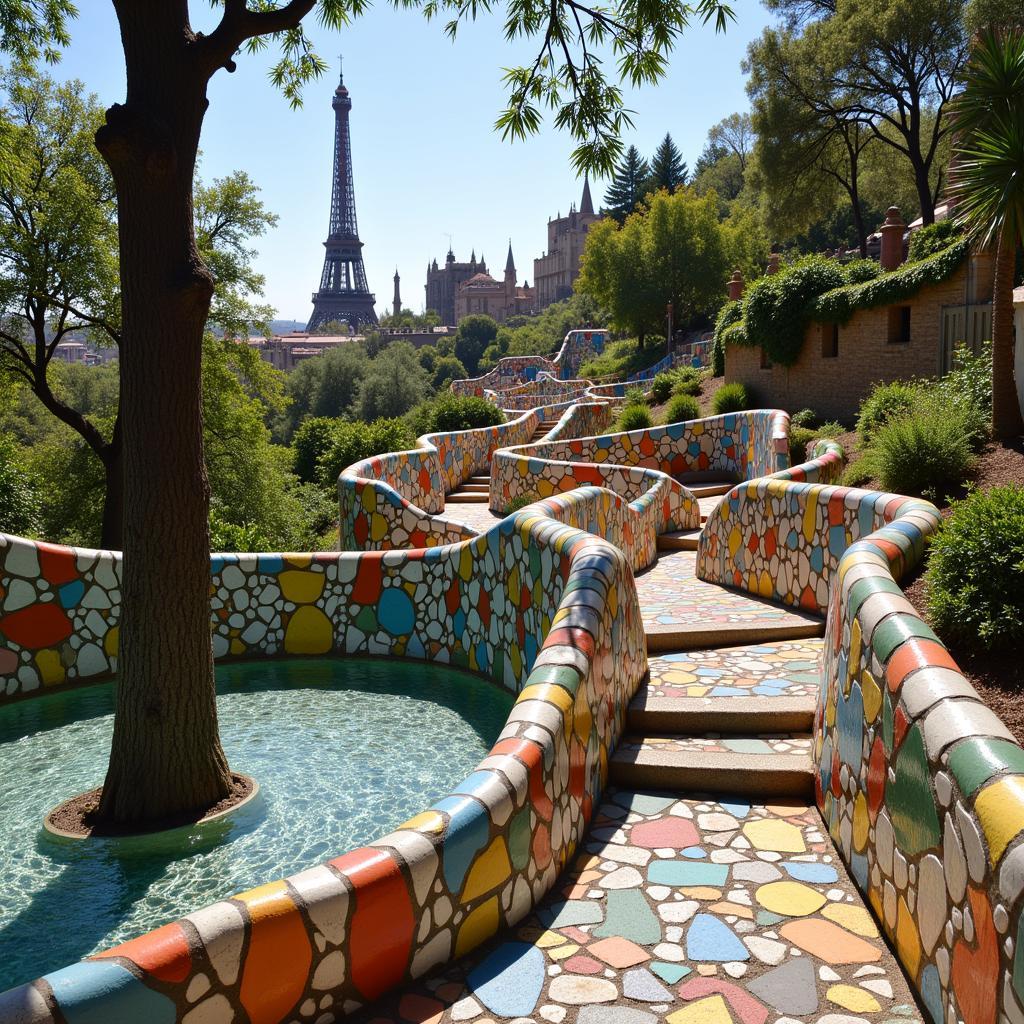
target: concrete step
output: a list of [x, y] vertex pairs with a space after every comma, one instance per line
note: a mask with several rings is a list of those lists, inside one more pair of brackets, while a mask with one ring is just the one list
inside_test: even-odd
[[489, 483], [479, 483], [468, 481], [464, 481], [460, 486], [460, 492], [486, 493], [489, 491]]
[[750, 621], [716, 625], [706, 625], [697, 620], [675, 625], [661, 623], [646, 628], [647, 652], [661, 652], [691, 650], [706, 648], [820, 637], [824, 635], [825, 621], [807, 616], [801, 619], [797, 612], [784, 621]]
[[770, 697], [754, 694], [748, 697], [653, 697], [645, 685], [631, 701], [627, 714], [627, 727], [638, 733], [676, 734], [683, 735], [708, 731], [732, 736], [785, 733], [807, 733], [812, 729], [816, 702], [812, 696], [788, 696]]
[[669, 532], [657, 536], [657, 547], [659, 551], [687, 550], [697, 550], [701, 531], [699, 529]]
[[489, 495], [487, 491], [478, 492], [463, 490], [449, 493], [446, 497], [446, 503], [487, 503], [489, 500]]
[[812, 737], [806, 733], [777, 735], [718, 736], [714, 734], [687, 736], [627, 735], [618, 743], [610, 762], [610, 782], [640, 789], [665, 789], [674, 791], [736, 793], [746, 796], [765, 796], [814, 798], [814, 776], [811, 755]]
[[728, 493], [734, 485], [730, 483], [702, 483], [698, 484], [684, 485], [698, 498], [719, 496]]
[[488, 474], [471, 475], [464, 483], [481, 483], [489, 486], [490, 478]]

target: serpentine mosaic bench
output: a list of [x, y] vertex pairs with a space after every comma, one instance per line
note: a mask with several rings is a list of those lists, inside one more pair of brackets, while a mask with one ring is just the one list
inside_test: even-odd
[[[625, 708], [646, 672], [645, 637], [629, 561], [638, 557], [636, 534], [618, 496], [605, 487], [581, 486], [529, 506], [478, 537], [424, 550], [214, 556], [211, 573], [214, 643], [218, 657], [364, 653], [429, 658], [471, 668], [520, 695], [492, 752], [457, 790], [376, 843], [197, 911], [176, 923], [0, 996], [2, 1024], [108, 1021], [265, 1022], [344, 1015], [388, 989], [474, 947], [536, 906], [580, 843], [605, 783], [609, 754], [621, 735]], [[733, 417], [711, 450], [672, 451], [672, 430], [580, 447], [578, 455], [646, 470], [683, 454], [682, 468], [713, 468], [721, 449], [744, 478], [709, 517], [697, 553], [703, 578], [828, 613], [813, 741], [818, 806], [837, 849], [876, 915], [934, 1024], [1024, 1024], [1024, 751], [980, 700], [944, 647], [903, 596], [897, 581], [920, 560], [939, 515], [928, 502], [830, 485], [841, 462], [835, 445], [818, 444], [804, 465], [788, 467], [786, 414], [768, 410]], [[116, 668], [120, 568], [117, 554], [63, 548], [0, 535], [0, 679], [5, 697], [20, 697], [110, 673]], [[460, 455], [456, 436], [415, 454], [426, 481], [412, 481], [413, 457], [369, 467], [397, 484], [357, 477], [370, 543], [380, 528], [372, 518], [386, 489], [421, 487], [424, 503], [498, 443], [497, 435], [476, 440]], [[541, 417], [533, 411], [507, 427], [503, 440], [530, 434]], [[604, 412], [583, 410], [565, 414], [566, 430]]]

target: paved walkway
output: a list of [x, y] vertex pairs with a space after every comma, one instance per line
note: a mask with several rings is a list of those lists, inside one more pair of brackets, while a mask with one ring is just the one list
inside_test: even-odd
[[[672, 549], [636, 579], [651, 654], [649, 678], [627, 710], [626, 733], [610, 759], [610, 783], [582, 851], [534, 916], [474, 954], [363, 1011], [362, 1020], [375, 1023], [563, 1024], [898, 1024], [922, 1019], [898, 966], [840, 861], [813, 804], [812, 727], [818, 689], [817, 664], [824, 628], [822, 618], [696, 579], [694, 551]], [[445, 514], [481, 529], [495, 521], [484, 505], [454, 505]], [[705, 515], [720, 497], [701, 498]]]
[[528, 920], [467, 958], [365, 1010], [360, 1019], [376, 1024], [509, 1021], [560, 1024], [757, 1024], [897, 1022], [922, 1020], [906, 983], [830, 843], [815, 808], [796, 802], [752, 804], [741, 798], [686, 796], [612, 789], [599, 808], [588, 840], [557, 888]]
[[744, 593], [702, 581], [696, 577], [696, 552], [681, 550], [662, 553], [655, 565], [637, 575], [636, 580], [650, 650], [698, 648], [739, 644], [764, 638], [783, 639], [816, 637], [822, 635], [825, 623], [819, 617]]

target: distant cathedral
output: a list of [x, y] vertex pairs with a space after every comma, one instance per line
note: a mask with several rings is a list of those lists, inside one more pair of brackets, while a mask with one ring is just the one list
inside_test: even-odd
[[557, 301], [570, 297], [580, 270], [580, 260], [589, 228], [602, 218], [594, 210], [588, 179], [585, 178], [581, 202], [578, 211], [573, 204], [567, 217], [558, 217], [548, 221], [548, 241], [546, 254], [534, 260], [534, 286], [536, 293], [536, 308], [540, 310]]
[[516, 285], [516, 270], [510, 241], [503, 280], [499, 282], [484, 269], [460, 284], [456, 294], [455, 323], [470, 314], [484, 314], [501, 323], [513, 316], [535, 312], [535, 293], [525, 280], [521, 286]]
[[365, 325], [376, 325], [378, 321], [374, 309], [374, 296], [368, 288], [358, 232], [355, 206], [349, 123], [349, 113], [353, 105], [341, 75], [332, 100], [335, 117], [335, 136], [331, 206], [328, 238], [324, 243], [326, 252], [319, 290], [312, 295], [313, 311], [305, 330], [312, 333], [331, 321], [346, 322], [356, 331]]
[[442, 325], [456, 325], [456, 299], [460, 285], [479, 273], [487, 273], [486, 263], [483, 256], [477, 261], [474, 250], [469, 262], [457, 262], [454, 253], [450, 247], [444, 266], [439, 268], [436, 258], [427, 267], [426, 290], [426, 309], [437, 311]]

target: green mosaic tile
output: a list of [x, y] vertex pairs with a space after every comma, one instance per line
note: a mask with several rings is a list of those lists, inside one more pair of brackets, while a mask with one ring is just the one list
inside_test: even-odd
[[1002, 770], [1007, 769], [1013, 772], [1024, 773], [1024, 750], [1011, 741], [1000, 739], [973, 737], [958, 744], [949, 756], [949, 767], [956, 779], [962, 792], [967, 796], [971, 796], [987, 781]]
[[880, 593], [888, 593], [902, 596], [902, 589], [891, 579], [880, 577], [869, 577], [856, 582], [850, 589], [849, 604], [851, 616], [855, 615], [865, 600], [873, 594]]
[[936, 635], [922, 620], [913, 615], [902, 613], [898, 613], [885, 618], [875, 629], [871, 638], [871, 647], [882, 662], [886, 662], [894, 650], [901, 644], [912, 637], [925, 638], [937, 641]]
[[905, 735], [896, 759], [895, 780], [887, 785], [885, 799], [896, 836], [898, 847], [906, 855], [913, 856], [937, 846], [941, 837], [939, 821], [930, 784], [931, 775], [921, 731], [914, 725]]
[[552, 684], [560, 686], [574, 696], [579, 686], [580, 677], [577, 671], [570, 666], [558, 665], [545, 665], [535, 669], [531, 674], [528, 681], [528, 685], [547, 684]]

